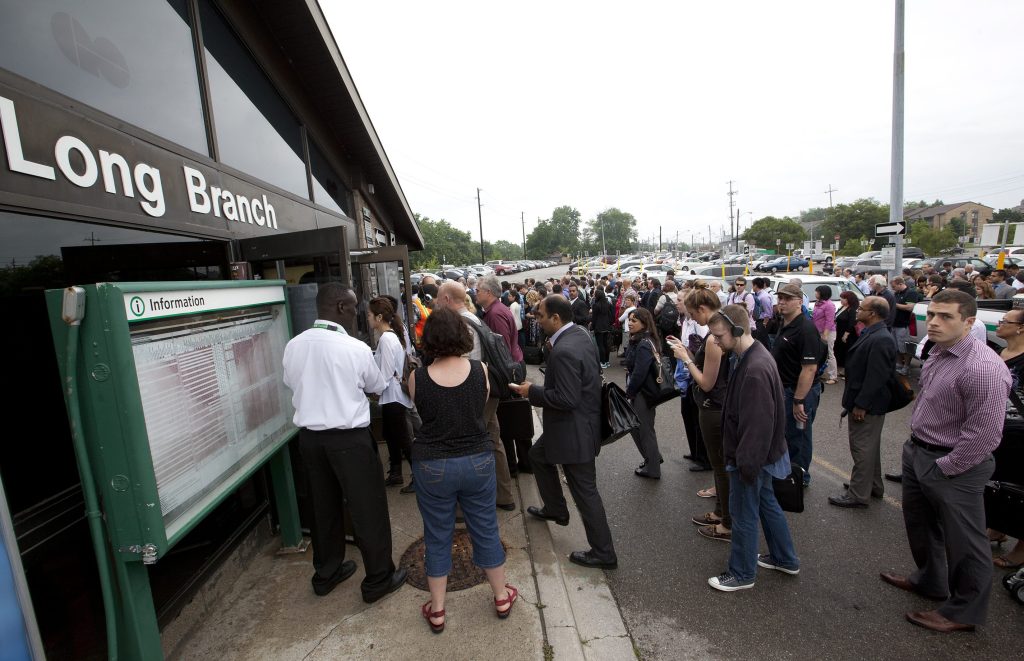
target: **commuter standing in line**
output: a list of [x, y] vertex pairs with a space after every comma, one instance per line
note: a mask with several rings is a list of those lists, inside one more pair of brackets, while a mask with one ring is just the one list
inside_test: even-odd
[[[504, 510], [510, 511], [515, 509], [511, 476], [505, 449], [500, 436], [500, 426], [497, 419], [497, 412], [499, 401], [497, 397], [493, 396], [488, 398], [484, 413], [488, 431], [494, 444], [496, 463], [497, 495], [497, 506]], [[470, 329], [473, 340], [473, 349], [466, 357], [472, 360], [482, 360], [482, 352], [477, 329], [481, 328], [483, 322], [465, 306], [467, 293], [463, 286], [456, 282], [448, 281], [441, 285], [434, 308], [445, 307], [459, 313], [467, 325], [474, 324]]]
[[786, 284], [778, 290], [778, 305], [783, 325], [775, 337], [771, 352], [776, 361], [786, 397], [786, 440], [792, 462], [804, 468], [804, 485], [809, 486], [811, 480], [809, 471], [813, 452], [813, 442], [812, 429], [822, 387], [817, 378], [818, 365], [821, 360], [824, 348], [813, 322], [802, 313], [803, 292], [796, 284]]
[[890, 306], [889, 315], [885, 321], [887, 327], [891, 332], [897, 309], [896, 302], [893, 292], [888, 288], [885, 276], [876, 273], [869, 278], [869, 283], [872, 294], [883, 297]]
[[838, 367], [834, 351], [834, 346], [836, 338], [835, 305], [831, 302], [832, 289], [827, 285], [820, 285], [814, 289], [816, 300], [812, 315], [812, 320], [821, 337], [822, 342], [828, 347], [828, 364], [824, 376], [826, 384], [831, 385], [837, 383]]
[[392, 537], [384, 480], [375, 444], [369, 431], [370, 409], [366, 394], [380, 394], [387, 386], [368, 346], [349, 335], [345, 328], [355, 321], [359, 299], [350, 287], [333, 282], [320, 285], [316, 299], [318, 316], [313, 326], [288, 342], [283, 358], [284, 382], [293, 392], [294, 423], [299, 429], [299, 446], [310, 489], [314, 576], [311, 581], [315, 595], [324, 596], [356, 571], [356, 562], [345, 559], [344, 514], [346, 504], [366, 571], [361, 588], [363, 600], [370, 604], [399, 589], [405, 582], [407, 570], [395, 567], [392, 558]]
[[921, 372], [920, 389], [911, 420], [911, 436], [903, 446], [903, 513], [909, 544], [917, 568], [909, 577], [883, 571], [880, 578], [889, 584], [943, 602], [936, 610], [906, 612], [907, 621], [938, 632], [970, 631], [985, 622], [992, 582], [992, 556], [985, 523], [984, 489], [994, 470], [992, 452], [1001, 442], [1006, 402], [1012, 385], [1009, 370], [999, 356], [970, 333], [978, 309], [974, 297], [951, 288], [936, 295], [927, 307], [927, 337], [935, 343]]
[[527, 382], [508, 386], [543, 409], [543, 433], [531, 450], [530, 457], [543, 507], [529, 506], [526, 511], [532, 516], [564, 526], [569, 523], [569, 511], [563, 494], [557, 466], [561, 465], [569, 488], [581, 517], [591, 549], [571, 552], [568, 560], [581, 566], [606, 569], [617, 569], [617, 559], [605, 510], [597, 485], [596, 458], [600, 451], [600, 403], [597, 396], [581, 396], [581, 393], [599, 393], [601, 388], [600, 368], [588, 332], [572, 323], [572, 308], [564, 297], [547, 296], [538, 307], [537, 316], [549, 339], [551, 347], [543, 386]]
[[910, 342], [910, 333], [909, 328], [913, 315], [913, 310], [916, 303], [921, 300], [920, 294], [916, 289], [911, 289], [902, 276], [893, 277], [892, 284], [894, 300], [896, 307], [892, 329], [892, 333], [896, 346], [897, 352], [896, 357], [898, 374], [907, 375], [914, 355], [914, 349]]
[[[723, 452], [730, 482], [730, 509], [733, 524], [727, 571], [708, 579], [709, 586], [717, 590], [729, 592], [753, 588], [758, 567], [792, 575], [799, 574], [800, 566], [786, 519], [774, 494], [773, 480], [787, 477], [790, 473], [790, 462], [785, 440], [785, 397], [777, 368], [770, 353], [751, 336], [749, 311], [742, 306], [730, 305], [712, 315], [708, 322], [710, 337], [727, 355], [726, 359], [732, 366], [722, 412]], [[769, 553], [759, 554], [758, 522], [762, 526]]]
[[632, 312], [628, 318], [630, 341], [627, 349], [626, 358], [627, 381], [625, 391], [633, 406], [640, 422], [640, 427], [631, 434], [643, 460], [634, 472], [637, 476], [654, 479], [660, 479], [663, 460], [658, 444], [655, 422], [656, 409], [651, 399], [651, 388], [655, 380], [656, 358], [660, 360], [660, 342], [654, 322], [653, 316], [647, 308], [640, 308]]
[[[695, 515], [691, 521], [698, 526], [698, 534], [709, 539], [730, 542], [732, 521], [730, 514], [730, 483], [723, 454], [722, 411], [730, 368], [720, 345], [707, 336], [694, 356], [682, 342], [674, 343], [672, 347], [676, 358], [684, 363], [691, 375], [694, 383], [692, 391], [697, 408], [701, 434], [714, 475], [714, 487], [697, 492], [699, 497], [716, 497], [715, 510]], [[686, 298], [687, 310], [697, 324], [707, 326], [720, 308], [718, 297], [701, 280], [694, 282], [694, 289]]]
[[848, 418], [849, 446], [853, 461], [848, 493], [829, 497], [829, 503], [835, 506], [849, 508], [866, 508], [870, 497], [880, 499], [884, 494], [880, 454], [881, 436], [890, 399], [889, 382], [894, 370], [893, 364], [896, 353], [896, 345], [884, 322], [888, 314], [888, 305], [882, 297], [872, 296], [865, 299], [857, 308], [857, 320], [865, 325], [865, 329], [846, 354], [846, 378], [842, 402], [844, 413]]
[[610, 368], [609, 355], [611, 344], [612, 325], [614, 320], [614, 314], [611, 303], [607, 297], [605, 290], [599, 287], [595, 291], [594, 300], [591, 310], [591, 325], [598, 350], [602, 369]]
[[[370, 327], [379, 334], [374, 360], [387, 384], [379, 399], [382, 416], [382, 434], [387, 445], [389, 456], [389, 472], [385, 484], [391, 486], [403, 484], [402, 459], [410, 460], [412, 437], [410, 414], [412, 402], [400, 386], [406, 359], [405, 345], [406, 339], [403, 326], [393, 307], [392, 303], [387, 297], [379, 296], [370, 301], [367, 314]], [[414, 493], [413, 480], [403, 489], [403, 493]]]

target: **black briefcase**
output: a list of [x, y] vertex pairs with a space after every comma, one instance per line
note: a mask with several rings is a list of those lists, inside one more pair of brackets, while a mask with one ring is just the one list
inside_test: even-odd
[[528, 364], [535, 365], [541, 364], [543, 359], [541, 346], [524, 346], [522, 349], [524, 356], [524, 362]]
[[800, 466], [793, 463], [790, 475], [783, 479], [773, 478], [773, 487], [776, 498], [782, 510], [787, 512], [802, 513], [804, 509], [804, 469]]
[[501, 439], [518, 440], [532, 440], [534, 436], [533, 411], [529, 400], [524, 398], [515, 398], [500, 401], [497, 411], [497, 416], [500, 429]]
[[1006, 482], [991, 481], [985, 486], [984, 497], [987, 527], [1018, 539], [1024, 538], [1024, 485]]

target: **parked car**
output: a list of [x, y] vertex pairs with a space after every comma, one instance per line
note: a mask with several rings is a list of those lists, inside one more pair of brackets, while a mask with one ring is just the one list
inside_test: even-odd
[[419, 285], [423, 277], [429, 276], [434, 278], [437, 280], [442, 280], [443, 276], [435, 273], [429, 272], [418, 272], [410, 274], [410, 279], [411, 285], [415, 287]]
[[464, 270], [455, 268], [443, 270], [440, 274], [444, 279], [456, 280], [466, 277], [466, 273]]
[[764, 272], [774, 273], [778, 271], [795, 271], [801, 269], [807, 268], [809, 263], [806, 259], [796, 256], [789, 257], [785, 256], [781, 256], [761, 264], [756, 270]]

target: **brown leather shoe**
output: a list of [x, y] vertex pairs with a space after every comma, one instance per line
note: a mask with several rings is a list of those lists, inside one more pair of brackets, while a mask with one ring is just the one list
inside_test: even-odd
[[958, 623], [948, 619], [935, 610], [929, 611], [910, 612], [906, 613], [906, 619], [910, 622], [919, 626], [941, 633], [948, 633], [960, 631], [975, 631], [975, 625]]
[[904, 576], [889, 572], [881, 572], [880, 577], [883, 581], [903, 590], [916, 594], [930, 600], [937, 601], [945, 601], [946, 597], [926, 595], [919, 592], [915, 586]]

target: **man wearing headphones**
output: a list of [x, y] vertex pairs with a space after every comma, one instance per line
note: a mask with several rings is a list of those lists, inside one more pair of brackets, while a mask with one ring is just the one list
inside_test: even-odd
[[[730, 480], [730, 511], [732, 518], [731, 550], [727, 570], [718, 576], [709, 578], [709, 586], [728, 592], [753, 588], [758, 566], [796, 576], [800, 567], [786, 519], [774, 495], [773, 478], [786, 478], [791, 470], [785, 435], [785, 396], [775, 361], [767, 349], [751, 336], [749, 312], [745, 306], [728, 305], [709, 319], [709, 333], [724, 351], [732, 364], [722, 412], [723, 453]], [[758, 521], [763, 525], [769, 553], [759, 555]]]

